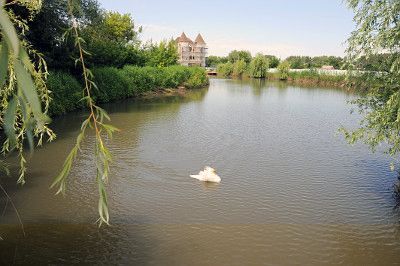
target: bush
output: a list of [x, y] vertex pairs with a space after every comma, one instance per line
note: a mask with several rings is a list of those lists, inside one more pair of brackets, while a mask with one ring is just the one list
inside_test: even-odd
[[93, 89], [93, 94], [94, 98], [97, 103], [103, 103], [115, 100], [123, 99], [129, 97], [128, 92], [129, 83], [123, 74], [121, 70], [113, 67], [104, 67], [102, 68], [97, 68], [93, 69], [93, 73], [95, 77], [95, 82], [98, 87], [98, 90]]
[[225, 77], [230, 77], [232, 75], [233, 71], [233, 64], [230, 62], [226, 62], [228, 63], [220, 64], [217, 67], [217, 73], [222, 76]]
[[[199, 67], [169, 66], [171, 67], [147, 67], [127, 66], [122, 69], [111, 67], [94, 68], [93, 72], [98, 89], [93, 88], [92, 94], [97, 103], [104, 103], [136, 96], [149, 91], [161, 88], [176, 88], [183, 85], [189, 88], [196, 88], [208, 85], [208, 78], [204, 69]], [[51, 72], [47, 83], [49, 88], [53, 93], [54, 98], [50, 105], [50, 115], [61, 115], [84, 106], [84, 102], [80, 101], [83, 95], [83, 86], [70, 74], [63, 72]]]
[[87, 49], [93, 54], [87, 58], [87, 64], [91, 67], [113, 66], [114, 67], [122, 67], [125, 65], [132, 65], [143, 66], [145, 63], [145, 56], [143, 51], [136, 47], [132, 45], [125, 45], [121, 43], [112, 42], [112, 41], [97, 40], [89, 43]]
[[53, 99], [50, 104], [49, 113], [52, 116], [57, 115], [61, 115], [74, 110], [84, 105], [80, 100], [82, 98], [83, 86], [71, 75], [67, 73], [63, 72], [50, 72], [50, 74], [47, 81], [47, 85], [52, 94]]
[[209, 81], [206, 73], [204, 69], [199, 67], [191, 67], [193, 68], [189, 68], [190, 72], [190, 76], [189, 77], [184, 83], [185, 86], [189, 88], [195, 88], [202, 87], [209, 84]]
[[239, 60], [234, 63], [233, 66], [232, 76], [237, 77], [242, 77], [242, 76], [247, 70], [247, 66], [246, 62], [242, 59], [243, 60]]
[[250, 64], [250, 76], [254, 78], [265, 78], [267, 74], [269, 68], [269, 64], [268, 60], [265, 56], [261, 54], [257, 54], [256, 57], [254, 57]]
[[272, 68], [277, 68], [280, 63], [280, 59], [273, 55], [265, 55], [265, 56], [269, 62], [269, 67]]
[[290, 68], [290, 63], [288, 61], [284, 61], [278, 65], [277, 70], [278, 68], [279, 78], [281, 80], [287, 80], [289, 76]]

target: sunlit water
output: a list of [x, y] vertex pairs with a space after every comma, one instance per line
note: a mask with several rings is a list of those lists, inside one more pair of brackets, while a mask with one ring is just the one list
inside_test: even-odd
[[[27, 234], [24, 238], [14, 211], [8, 203], [0, 221], [0, 264], [144, 264], [175, 265], [356, 264], [365, 265], [374, 264], [387, 265], [400, 263], [400, 219], [392, 193], [395, 176], [389, 169], [390, 159], [378, 153], [373, 155], [364, 145], [348, 146], [337, 131], [340, 126], [355, 127], [359, 116], [350, 114], [351, 106], [347, 103], [353, 96], [340, 90], [289, 86], [282, 83], [266, 83], [262, 81], [240, 81], [213, 79], [209, 88], [194, 91], [183, 97], [173, 97], [150, 100], [131, 100], [104, 106], [111, 113], [112, 123], [121, 130], [109, 143], [114, 159], [110, 184], [108, 188], [112, 227], [96, 227], [98, 194], [95, 184], [93, 153], [93, 136], [89, 136], [70, 176], [66, 198], [56, 196], [48, 187], [60, 168], [76, 137], [83, 113], [72, 114], [54, 121], [53, 126], [58, 134], [58, 140], [36, 151], [30, 162], [27, 184], [22, 188], [15, 186], [15, 176], [2, 179], [20, 213]], [[215, 167], [223, 182], [218, 185], [205, 184], [189, 178], [207, 165]], [[7, 201], [2, 197], [0, 203], [3, 207]]]

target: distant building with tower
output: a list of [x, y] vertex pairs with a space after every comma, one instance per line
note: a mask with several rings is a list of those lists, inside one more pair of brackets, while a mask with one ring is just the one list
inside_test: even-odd
[[178, 60], [181, 65], [188, 66], [197, 66], [206, 67], [207, 48], [208, 50], [207, 45], [204, 40], [200, 33], [199, 33], [194, 42], [184, 34], [184, 31], [181, 36], [176, 39], [178, 46], [179, 60]]

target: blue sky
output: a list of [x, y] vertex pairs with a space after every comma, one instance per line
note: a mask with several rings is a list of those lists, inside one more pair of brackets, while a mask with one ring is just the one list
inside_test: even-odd
[[140, 37], [144, 41], [151, 39], [155, 41], [177, 37], [184, 31], [190, 37], [194, 39], [198, 33], [202, 34], [209, 47], [209, 55], [227, 55], [231, 50], [238, 49], [250, 50], [253, 54], [259, 52], [276, 55], [282, 58], [292, 55], [334, 55], [343, 56], [345, 48], [345, 42], [354, 27], [352, 19], [353, 15], [342, 0], [249, 0], [245, 1], [223, 0], [201, 0], [197, 1], [181, 0], [99, 0], [102, 7], [106, 9], [131, 14], [137, 25], [142, 25], [144, 31]]

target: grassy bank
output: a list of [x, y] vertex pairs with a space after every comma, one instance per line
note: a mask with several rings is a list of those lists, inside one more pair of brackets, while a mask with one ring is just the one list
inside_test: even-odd
[[[93, 96], [96, 102], [100, 104], [133, 97], [137, 97], [147, 92], [164, 88], [176, 88], [183, 86], [190, 89], [201, 87], [208, 85], [208, 78], [203, 68], [178, 66], [162, 67], [146, 67], [126, 66], [121, 69], [110, 67], [94, 68], [92, 71], [95, 77], [95, 81], [99, 90], [93, 89]], [[48, 87], [52, 92], [53, 100], [50, 106], [50, 115], [53, 116], [64, 114], [77, 109], [84, 107], [84, 103], [80, 101], [83, 96], [82, 84], [76, 78], [69, 74], [64, 72], [51, 72], [48, 81]]]
[[[287, 82], [287, 83], [300, 85], [307, 86], [316, 86], [337, 88], [361, 92], [364, 92], [368, 89], [379, 86], [379, 79], [372, 79], [370, 76], [368, 79], [362, 74], [356, 75], [349, 77], [344, 73], [336, 74], [334, 73], [330, 74], [322, 72], [315, 70], [305, 70], [301, 71], [288, 71], [283, 75], [278, 71], [273, 72], [271, 71], [267, 72], [266, 80]], [[219, 77], [230, 78], [250, 78], [247, 73], [239, 77], [232, 75], [227, 75], [219, 73], [218, 74]], [[282, 76], [286, 77], [282, 80]]]
[[[332, 75], [319, 73], [316, 71], [312, 71], [306, 70], [308, 71], [291, 71], [287, 74], [288, 76], [286, 80], [287, 82], [295, 84], [307, 85], [314, 86], [316, 85], [325, 87], [329, 87], [346, 88], [348, 85], [348, 83], [345, 75]], [[275, 73], [268, 73], [267, 78], [271, 80], [281, 80], [281, 74], [277, 72]]]

